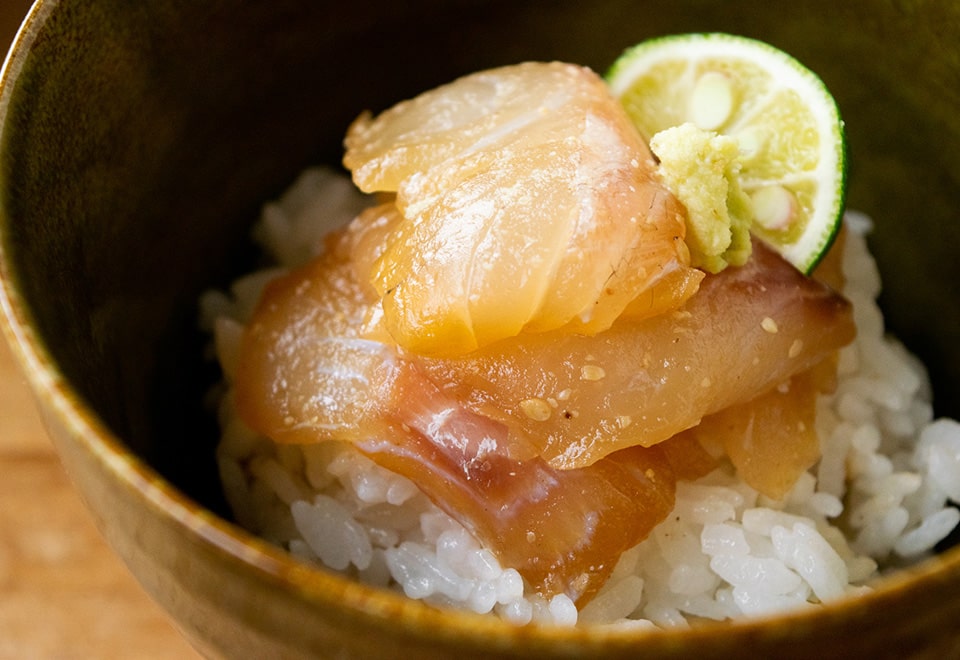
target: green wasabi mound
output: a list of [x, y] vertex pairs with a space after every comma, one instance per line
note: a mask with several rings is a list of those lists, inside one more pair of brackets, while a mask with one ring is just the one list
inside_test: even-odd
[[737, 139], [699, 128], [691, 122], [657, 132], [651, 139], [649, 146], [660, 162], [659, 174], [663, 182], [686, 208], [688, 213], [686, 242], [691, 254], [691, 265], [715, 274], [730, 265], [743, 265], [751, 254], [750, 228], [753, 222], [752, 202], [739, 185], [740, 150]]

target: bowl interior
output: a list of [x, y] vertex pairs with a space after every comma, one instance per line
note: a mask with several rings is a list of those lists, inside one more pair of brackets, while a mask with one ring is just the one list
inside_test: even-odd
[[405, 97], [473, 70], [530, 59], [574, 61], [604, 71], [622, 49], [648, 36], [674, 32], [721, 30], [761, 38], [792, 53], [821, 75], [835, 95], [847, 122], [851, 163], [848, 206], [868, 212], [878, 223], [870, 241], [886, 284], [882, 300], [890, 327], [929, 365], [938, 413], [960, 417], [960, 294], [960, 261], [951, 254], [960, 241], [955, 209], [960, 186], [960, 5], [940, 2], [807, 2], [802, 12], [787, 13], [766, 0], [658, 2], [607, 0], [558, 2], [440, 1], [346, 3], [293, 1], [192, 3], [60, 0], [34, 15], [31, 47], [10, 61], [8, 74], [17, 78], [4, 95], [7, 117], [0, 143], [0, 198], [9, 271], [38, 335], [80, 396], [133, 451], [190, 498], [227, 517], [213, 458], [218, 431], [202, 401], [217, 375], [202, 358], [205, 339], [197, 328], [197, 296], [210, 286], [223, 286], [257, 261], [247, 233], [263, 202], [276, 196], [306, 165], [339, 162], [345, 126], [363, 109], [380, 110]]

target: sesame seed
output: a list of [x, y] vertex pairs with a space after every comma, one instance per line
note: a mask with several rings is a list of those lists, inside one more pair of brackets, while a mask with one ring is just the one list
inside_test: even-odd
[[606, 371], [601, 367], [596, 365], [586, 365], [581, 368], [581, 380], [596, 381], [603, 379], [606, 375]]
[[761, 327], [767, 332], [771, 334], [776, 334], [778, 331], [778, 327], [776, 322], [770, 317], [765, 317], [761, 322]]
[[549, 404], [544, 400], [537, 398], [524, 399], [520, 404], [520, 408], [527, 417], [535, 421], [545, 421], [551, 417], [552, 410]]
[[793, 358], [797, 357], [801, 352], [803, 347], [803, 343], [801, 339], [796, 339], [791, 345], [788, 352], [788, 357]]

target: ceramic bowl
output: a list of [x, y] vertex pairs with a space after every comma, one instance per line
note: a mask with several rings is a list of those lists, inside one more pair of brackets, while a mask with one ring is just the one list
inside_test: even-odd
[[960, 550], [953, 549], [883, 580], [871, 594], [796, 615], [661, 633], [513, 628], [470, 615], [444, 612], [307, 567], [230, 524], [213, 464], [217, 429], [202, 405], [205, 391], [216, 376], [203, 360], [196, 304], [200, 292], [250, 268], [255, 258], [247, 233], [264, 200], [272, 199], [308, 164], [339, 162], [344, 127], [363, 108], [377, 109], [472, 70], [529, 59], [562, 59], [604, 70], [623, 48], [653, 34], [718, 30], [762, 38], [790, 52], [820, 73], [837, 98], [848, 127], [851, 159], [849, 205], [870, 213], [878, 223], [871, 241], [886, 284], [882, 300], [890, 327], [930, 365], [938, 414], [960, 417], [960, 261], [955, 254], [960, 237], [960, 4], [919, 0], [813, 0], [787, 9], [766, 0], [686, 0], [669, 3], [639, 0], [338, 2], [291, 0], [225, 0], [191, 3], [169, 0], [39, 0], [15, 42], [0, 82], [0, 226], [5, 327], [37, 395], [61, 458], [109, 542], [196, 647], [213, 657], [568, 657], [722, 658], [750, 653], [762, 657], [956, 657], [960, 649]]

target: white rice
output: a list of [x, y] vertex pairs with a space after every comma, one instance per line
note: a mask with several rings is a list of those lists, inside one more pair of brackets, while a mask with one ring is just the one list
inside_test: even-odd
[[[394, 589], [432, 604], [491, 614], [513, 623], [683, 627], [704, 619], [719, 620], [803, 608], [865, 591], [881, 571], [924, 556], [960, 522], [960, 513], [948, 500], [960, 501], [960, 424], [950, 419], [933, 420], [930, 386], [923, 365], [886, 332], [875, 300], [880, 288], [879, 274], [865, 242], [871, 220], [851, 211], [845, 216], [850, 230], [843, 262], [848, 284], [844, 292], [854, 305], [859, 337], [841, 353], [837, 392], [819, 400], [818, 423], [823, 456], [783, 501], [770, 501], [721, 468], [693, 483], [678, 483], [675, 510], [646, 540], [625, 553], [600, 594], [579, 612], [566, 595], [547, 600], [526, 592], [519, 572], [500, 563], [455, 521], [430, 503], [411, 481], [380, 468], [347, 445], [330, 443], [302, 447], [277, 445], [245, 428], [235, 415], [230, 388], [239, 336], [263, 285], [277, 270], [258, 272], [238, 280], [229, 292], [209, 292], [201, 301], [203, 324], [214, 337], [215, 354], [226, 376], [214, 395], [223, 431], [217, 458], [226, 495], [239, 523], [297, 556], [373, 585]], [[281, 269], [299, 264], [321, 249], [323, 234], [353, 217], [366, 202], [346, 179], [323, 169], [306, 171], [278, 203], [267, 206], [253, 235]]]

